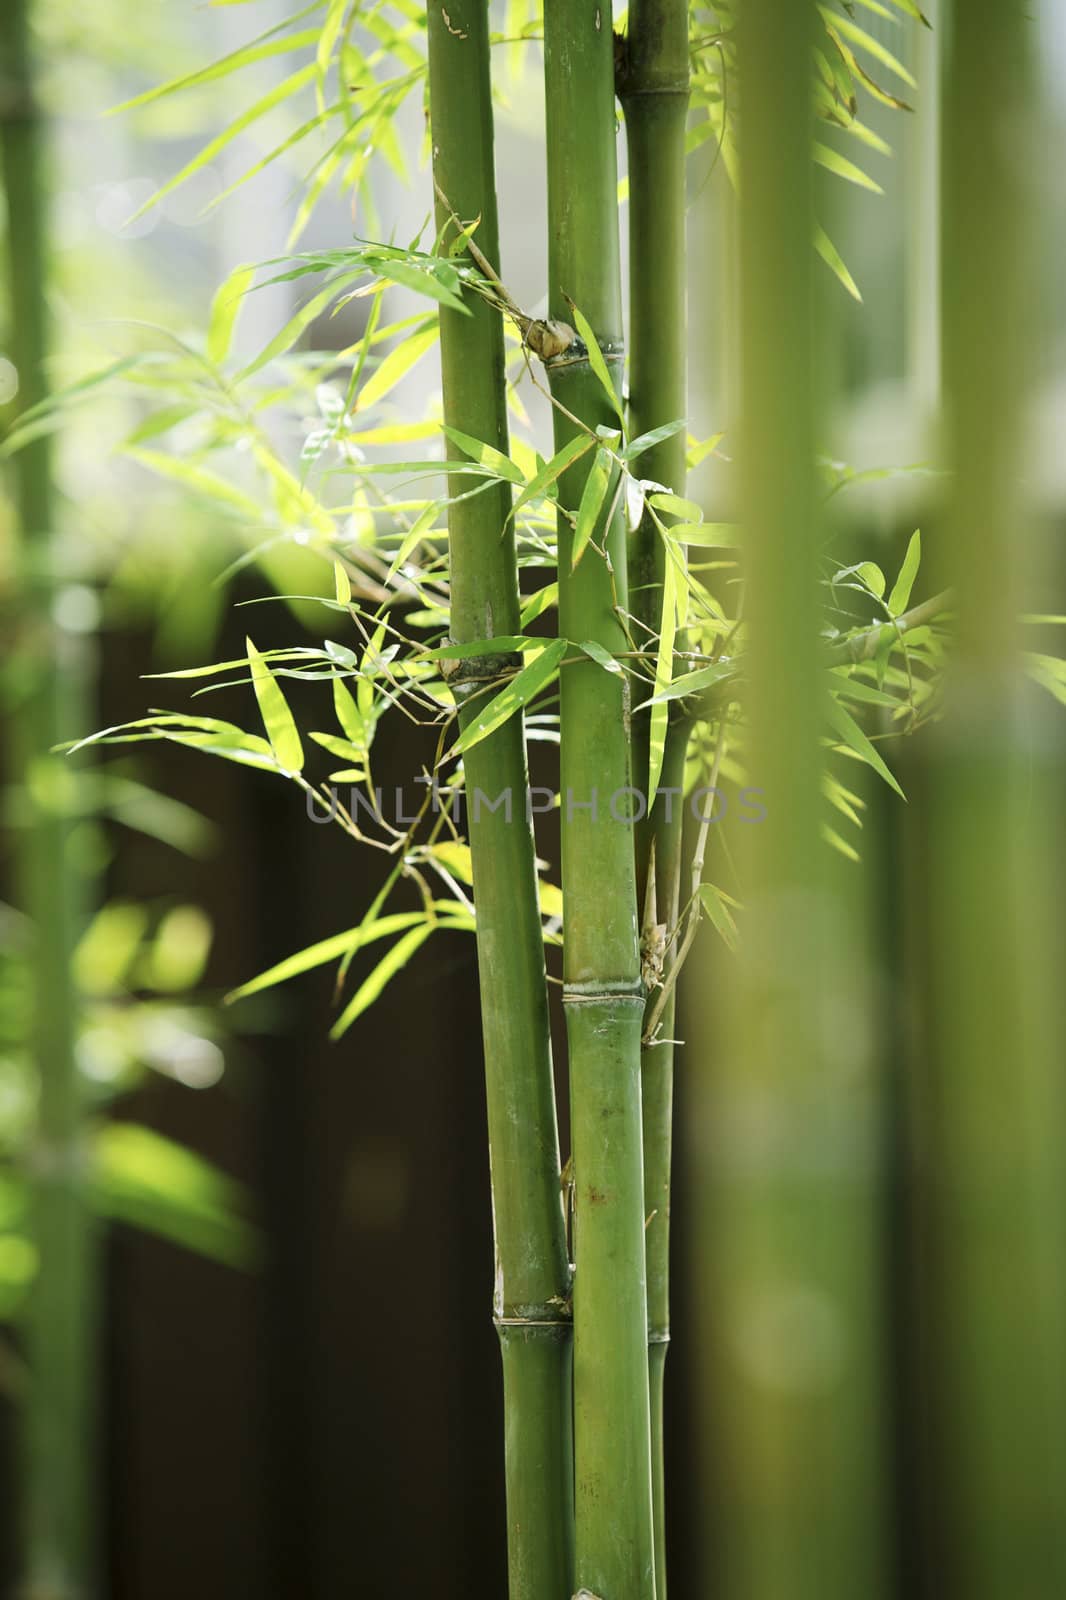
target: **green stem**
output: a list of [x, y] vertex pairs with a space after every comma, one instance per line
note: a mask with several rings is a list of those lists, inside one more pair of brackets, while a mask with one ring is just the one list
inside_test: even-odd
[[[610, 804], [630, 785], [627, 682], [591, 660], [567, 666], [561, 680], [561, 826], [565, 915], [564, 980], [570, 1064], [575, 1223], [574, 1371], [576, 1587], [606, 1600], [651, 1600], [655, 1594], [640, 1081], [640, 1039], [644, 997], [640, 974], [633, 843], [630, 825], [613, 817]], [[544, 10], [549, 230], [549, 317], [569, 321], [571, 301], [583, 312], [602, 350], [614, 357], [613, 374], [618, 388], [621, 322], [611, 11], [598, 0], [548, 0]], [[608, 510], [576, 568], [572, 568], [572, 528], [567, 513], [576, 511], [589, 469], [586, 457], [560, 479], [559, 558], [559, 629], [569, 639], [594, 641], [616, 655], [628, 647], [616, 608], [626, 605], [626, 552], [623, 520]], [[590, 427], [616, 425], [615, 411], [588, 360], [572, 348], [548, 368], [553, 395], [569, 415], [555, 410], [556, 448], [574, 435], [573, 416]]]
[[[516, 715], [465, 756], [475, 892], [496, 1251], [495, 1313], [503, 1354], [506, 1421], [506, 1479], [511, 1600], [569, 1600], [573, 1565], [570, 1293], [534, 842], [526, 812], [527, 772], [522, 718]], [[476, 236], [481, 255], [499, 268], [486, 0], [431, 0], [427, 12], [434, 176], [445, 243], [456, 238], [456, 216], [465, 224], [480, 218]], [[503, 485], [452, 505], [449, 512], [453, 637], [461, 644], [519, 632], [519, 601], [510, 491]], [[442, 307], [440, 322], [445, 417], [448, 424], [505, 453], [508, 449], [502, 324], [498, 312], [469, 295], [469, 317]], [[453, 678], [463, 723], [476, 706], [478, 659], [473, 657]], [[510, 795], [510, 811], [477, 804], [479, 790], [491, 803]], [[460, 474], [452, 483], [453, 496], [470, 486]]]
[[[53, 620], [58, 583], [54, 567], [51, 450], [46, 434], [13, 455], [10, 474], [19, 528], [17, 702], [11, 715], [13, 770], [21, 774], [28, 816], [22, 859], [22, 899], [33, 926], [31, 1044], [38, 1085], [37, 1119], [29, 1160], [32, 1232], [39, 1268], [28, 1306], [27, 1349], [31, 1383], [24, 1417], [26, 1540], [23, 1558], [26, 1594], [71, 1597], [88, 1594], [92, 1585], [92, 1456], [93, 1250], [85, 1186], [88, 1165], [82, 1087], [76, 1065], [77, 1002], [69, 968], [79, 923], [78, 873], [69, 856], [70, 824], [62, 762], [51, 754], [53, 746], [73, 732], [79, 666], [71, 658], [71, 640]], [[40, 117], [34, 100], [27, 0], [10, 0], [0, 11], [0, 134], [6, 199], [11, 358], [18, 372], [19, 388], [13, 420], [46, 397], [46, 201]]]
[[[626, 124], [629, 182], [630, 380], [629, 421], [636, 437], [686, 415], [686, 122], [689, 99], [688, 10], [684, 0], [634, 0], [618, 83]], [[663, 1437], [663, 1379], [669, 1332], [669, 1213], [672, 1134], [674, 1000], [672, 995], [663, 1017], [662, 1042], [642, 1050], [642, 1066], [647, 1268], [657, 1597], [666, 1600]], [[657, 904], [653, 923], [674, 923], [679, 895], [683, 809], [680, 795], [653, 803], [650, 794], [648, 816], [636, 831], [638, 906], [642, 908], [653, 849]], [[630, 609], [642, 627], [641, 647], [657, 637], [661, 626], [665, 554], [663, 542], [647, 511], [630, 542], [628, 569]], [[686, 474], [686, 430], [646, 451], [636, 464], [637, 473], [684, 495]], [[633, 717], [633, 756], [638, 785], [649, 786], [651, 712], [644, 710]], [[687, 730], [674, 727], [668, 736], [661, 785], [665, 790], [683, 784]]]
[[[663, 1010], [657, 1042], [642, 1046], [641, 1064], [644, 1167], [645, 1242], [647, 1270], [648, 1336], [657, 1600], [662, 1600], [666, 1592], [665, 1487], [663, 1419], [665, 1361], [670, 1338], [669, 1265], [671, 1186], [675, 995], [672, 991]], [[668, 729], [659, 796], [651, 814], [656, 890], [656, 920], [672, 934], [679, 916], [683, 834], [683, 786], [690, 725], [687, 720], [672, 723]]]
[[933, 561], [955, 587], [956, 632], [932, 756], [928, 812], [929, 1047], [920, 1058], [929, 1116], [921, 1142], [937, 1182], [929, 1187], [929, 1233], [939, 1250], [927, 1289], [936, 1457], [952, 1465], [943, 1506], [944, 1590], [982, 1600], [1004, 1593], [1046, 1595], [1066, 1592], [1066, 1444], [1059, 1422], [1066, 1392], [1066, 1242], [1063, 1211], [1062, 918], [1053, 840], [1061, 837], [1061, 747], [1041, 704], [1026, 700], [1019, 612], [1051, 571], [1022, 467], [1034, 376], [1034, 331], [1043, 327], [1035, 263], [1044, 259], [1032, 167], [1016, 155], [1047, 136], [1040, 124], [1033, 20], [1020, 0], [957, 0], [942, 9], [949, 33], [944, 58], [941, 237], [947, 506]]

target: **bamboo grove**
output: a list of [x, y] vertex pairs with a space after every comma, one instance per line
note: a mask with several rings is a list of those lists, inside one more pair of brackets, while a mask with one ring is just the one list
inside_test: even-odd
[[[678, 983], [698, 967], [716, 980], [692, 985], [689, 1113], [701, 1130], [691, 1165], [698, 1339], [707, 1359], [702, 1420], [718, 1454], [723, 1515], [707, 1551], [706, 1593], [766, 1600], [888, 1594], [885, 1516], [866, 1419], [878, 1417], [877, 1363], [852, 1363], [842, 1389], [756, 1370], [736, 1349], [821, 1328], [829, 1305], [849, 1337], [878, 1315], [868, 1262], [879, 1249], [870, 1179], [842, 1188], [829, 1155], [842, 1131], [841, 1086], [867, 1048], [834, 1035], [834, 989], [863, 934], [853, 875], [867, 779], [899, 792], [883, 741], [928, 728], [939, 773], [926, 892], [932, 937], [934, 1132], [948, 1177], [931, 1202], [959, 1294], [941, 1307], [936, 1426], [967, 1461], [945, 1517], [965, 1594], [1001, 1594], [1028, 1560], [1047, 1563], [1064, 1470], [1039, 1415], [1047, 1372], [1062, 1373], [1060, 1225], [1027, 1226], [1022, 1199], [1004, 1203], [994, 1242], [977, 1227], [984, 1127], [950, 1111], [964, 1070], [994, 1098], [997, 1066], [1017, 1044], [1036, 1121], [1006, 1111], [992, 1159], [1004, 1195], [1017, 1169], [1033, 1173], [1034, 1203], [1056, 1213], [1047, 920], [1019, 947], [1017, 895], [1042, 896], [1018, 833], [976, 890], [972, 863], [1019, 813], [1022, 560], [1010, 535], [1015, 445], [997, 399], [1026, 381], [1009, 311], [1026, 294], [1013, 241], [1022, 204], [996, 141], [1026, 96], [1025, 21], [1019, 4], [945, 5], [945, 360], [955, 498], [934, 560], [915, 531], [894, 566], [833, 557], [823, 508], [853, 475], [819, 457], [824, 404], [815, 308], [859, 289], [822, 223], [819, 172], [873, 189], [862, 162], [884, 145], [860, 117], [864, 101], [903, 110], [913, 76], [861, 14], [889, 20], [902, 41], [929, 24], [915, 4], [637, 0], [617, 19], [596, 0], [553, 0], [492, 15], [482, 0], [361, 7], [331, 0], [265, 32], [219, 64], [138, 97], [135, 107], [278, 54], [304, 63], [238, 119], [245, 128], [284, 97], [315, 93], [316, 109], [284, 142], [320, 141], [284, 260], [240, 266], [216, 297], [201, 345], [160, 341], [99, 379], [135, 392], [147, 416], [128, 450], [236, 524], [276, 590], [339, 636], [176, 673], [177, 687], [253, 694], [262, 730], [192, 710], [158, 712], [93, 737], [97, 745], [164, 739], [264, 771], [298, 787], [308, 810], [389, 859], [387, 880], [360, 921], [247, 982], [231, 1000], [338, 962], [341, 1038], [431, 935], [472, 932], [477, 941], [496, 1262], [492, 1306], [502, 1354], [510, 1600], [664, 1600], [668, 1592], [663, 1392], [670, 1327], [670, 1226]], [[737, 189], [741, 420], [734, 442], [691, 417], [686, 219], [691, 158], [711, 144]], [[517, 304], [500, 235], [494, 124], [504, 53], [520, 48], [543, 69], [548, 278], [540, 305]], [[409, 247], [361, 239], [298, 253], [298, 237], [331, 182], [351, 189], [361, 226], [374, 227], [376, 157], [401, 162], [390, 127], [410, 93], [425, 94], [427, 225]], [[375, 776], [375, 736], [390, 711], [423, 730], [426, 784], [413, 821], [396, 819]], [[987, 1250], [1010, 1252], [1030, 1278], [1044, 1356], [1027, 1387], [1025, 1355], [990, 1307]], [[232, 340], [243, 297], [268, 280], [314, 290], [256, 358], [238, 363]], [[720, 448], [738, 462], [732, 520], [712, 520], [688, 494], [687, 475]], [[571, 1150], [562, 1159], [549, 1019], [560, 944]], [[393, 392], [438, 345], [442, 386], [418, 419], [395, 412]], [[339, 354], [298, 348], [316, 317], [358, 305], [360, 335]], [[320, 683], [328, 729], [299, 729], [283, 681]], [[1003, 1513], [1019, 1457], [1047, 1492], [1012, 1520]], [[719, 794], [758, 826], [735, 825], [733, 855], [711, 838]], [[545, 877], [536, 814], [558, 819], [560, 882]], [[1063, 701], [1062, 663], [1029, 653], [1028, 676]], [[269, 420], [312, 412], [294, 461]], [[985, 895], [1016, 910], [989, 934]], [[532, 782], [558, 746], [546, 805]], [[983, 140], [978, 187], [966, 143], [976, 126]], [[385, 321], [396, 288], [419, 309]], [[1004, 89], [993, 116], [981, 113], [991, 76]], [[619, 123], [626, 150], [625, 207], [619, 206]]]

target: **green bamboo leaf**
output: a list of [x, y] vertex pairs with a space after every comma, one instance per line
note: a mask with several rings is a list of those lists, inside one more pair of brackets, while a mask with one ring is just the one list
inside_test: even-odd
[[732, 908], [737, 906], [737, 902], [713, 885], [706, 882], [700, 886], [699, 894], [700, 900], [712, 923], [730, 950], [735, 951], [739, 948], [739, 936], [735, 920], [732, 913]]
[[[410, 335], [388, 353], [359, 391], [357, 398], [357, 407], [361, 410], [369, 409], [387, 395], [437, 341], [438, 334], [435, 322], [431, 327], [423, 329]], [[436, 463], [437, 470], [441, 470], [441, 465]]]
[[599, 447], [592, 467], [586, 479], [577, 511], [571, 553], [571, 570], [578, 565], [595, 529], [610, 483], [612, 461], [610, 453]]
[[565, 471], [593, 447], [595, 440], [591, 434], [581, 434], [571, 440], [544, 465], [527, 484], [514, 502], [513, 515], [526, 504], [545, 495], [549, 489]]
[[603, 645], [594, 640], [586, 640], [580, 642], [578, 647], [594, 661], [613, 674], [621, 675], [622, 669], [620, 664]]
[[269, 667], [250, 638], [245, 638], [254, 689], [270, 744], [279, 765], [287, 773], [298, 773], [303, 769], [304, 755], [298, 731], [290, 709]]
[[540, 654], [526, 666], [496, 695], [464, 729], [453, 747], [453, 754], [465, 752], [493, 732], [535, 697], [549, 683], [568, 647], [568, 640], [557, 639], [550, 642]]
[[520, 614], [521, 626], [526, 627], [539, 616], [558, 603], [558, 582], [553, 582], [546, 585], [535, 593], [523, 607]]
[[346, 607], [350, 605], [352, 600], [351, 582], [347, 571], [340, 561], [334, 560], [333, 567], [336, 599], [338, 603]]
[[884, 194], [882, 186], [864, 172], [854, 163], [830, 147], [816, 141], [813, 146], [813, 160], [827, 170], [856, 185], [878, 194]]
[[647, 502], [650, 507], [684, 519], [688, 523], [701, 524], [703, 519], [702, 508], [695, 502], [671, 493], [657, 492], [649, 496]]
[[421, 266], [395, 259], [368, 255], [367, 263], [378, 276], [431, 298], [467, 316], [471, 315], [471, 309], [455, 289], [442, 282], [440, 274]]
[[732, 661], [720, 661], [677, 677], [660, 693], [643, 702], [633, 709], [639, 710], [697, 693], [735, 675], [736, 667]]
[[518, 485], [524, 485], [525, 479], [520, 469], [507, 455], [459, 430], [447, 425], [442, 425], [442, 430], [449, 440], [456, 444], [475, 461], [488, 469], [496, 476]]
[[365, 755], [365, 744], [322, 732], [310, 732], [309, 737], [337, 758], [346, 762], [362, 762]]
[[256, 1254], [256, 1233], [241, 1210], [246, 1201], [242, 1186], [186, 1148], [145, 1127], [126, 1122], [107, 1122], [95, 1130], [92, 1146], [89, 1185], [95, 1208], [108, 1218], [144, 1228], [172, 1242], [232, 1266], [250, 1266]]
[[900, 797], [905, 799], [902, 789], [873, 744], [838, 699], [830, 697], [826, 711], [830, 721], [844, 742], [852, 752], [873, 769]]
[[1054, 697], [1060, 703], [1066, 705], [1066, 662], [1045, 654], [1030, 651], [1024, 655], [1025, 667], [1030, 677]]
[[669, 714], [668, 704], [661, 696], [670, 689], [673, 670], [673, 656], [677, 615], [677, 582], [675, 565], [668, 555], [665, 565], [662, 592], [662, 610], [655, 673], [655, 692], [652, 698], [649, 741], [650, 752], [647, 794], [649, 798], [655, 795], [661, 778]]
[[438, 924], [423, 921], [421, 925], [413, 928], [395, 943], [360, 987], [329, 1032], [332, 1041], [340, 1039], [354, 1021], [378, 999], [391, 979], [402, 969], [435, 929]]
[[368, 744], [365, 721], [353, 697], [342, 679], [335, 675], [332, 681], [332, 689], [335, 713], [339, 724], [347, 738], [364, 754]]
[[853, 44], [873, 57], [911, 88], [917, 88], [916, 80], [906, 67], [880, 41], [860, 27], [854, 20], [843, 13], [832, 11], [820, 4], [818, 9], [827, 27], [837, 31]]
[[625, 419], [622, 404], [611, 377], [605, 358], [591, 326], [581, 311], [573, 302], [568, 300], [575, 322], [577, 330], [588, 351], [590, 365], [620, 422], [624, 433]]
[[901, 615], [907, 608], [915, 579], [919, 571], [921, 556], [921, 541], [920, 530], [915, 530], [910, 539], [907, 550], [898, 575], [888, 600], [889, 613], [894, 617]]
[[815, 224], [814, 246], [817, 252], [833, 272], [850, 295], [861, 303], [862, 297], [857, 285], [836, 248], [821, 225]]
[[[228, 993], [224, 998], [227, 1005], [270, 988], [334, 960], [340, 960], [352, 950], [404, 931], [425, 921], [425, 909], [416, 911], [390, 914], [356, 926], [314, 944], [286, 958]], [[434, 901], [433, 910], [443, 916], [452, 914], [457, 904], [453, 901]]]
[[250, 42], [205, 67], [166, 82], [110, 108], [107, 115], [114, 115], [149, 104], [168, 95], [217, 80], [258, 61], [280, 54], [286, 54], [318, 42], [319, 32], [317, 27], [281, 38], [274, 37], [319, 8], [320, 0], [313, 0], [312, 4], [258, 35]]
[[443, 502], [435, 501], [426, 505], [404, 537], [390, 565], [385, 581], [387, 586], [407, 561], [426, 533], [431, 530], [442, 508]]
[[340, 275], [306, 302], [258, 354], [238, 375], [237, 382], [243, 382], [272, 360], [288, 350], [317, 316], [334, 300], [344, 287], [363, 275], [365, 269], [360, 266]]
[[623, 461], [632, 462], [645, 452], [658, 444], [675, 435], [686, 427], [686, 419], [682, 418], [651, 430], [630, 441], [620, 453]]
[[274, 87], [238, 116], [217, 136], [206, 145], [177, 173], [152, 194], [148, 200], [134, 212], [129, 221], [135, 221], [202, 168], [214, 160], [237, 136], [280, 104], [299, 92], [315, 75], [315, 67], [311, 64], [300, 69]]
[[212, 302], [206, 346], [208, 359], [215, 365], [221, 365], [229, 353], [237, 319], [245, 295], [251, 288], [255, 280], [256, 266], [244, 264], [236, 267], [217, 290]]
[[231, 507], [245, 516], [253, 526], [261, 525], [264, 519], [262, 506], [254, 499], [220, 476], [185, 459], [162, 452], [146, 450], [138, 446], [127, 451], [127, 455], [159, 476], [170, 479], [217, 503]]

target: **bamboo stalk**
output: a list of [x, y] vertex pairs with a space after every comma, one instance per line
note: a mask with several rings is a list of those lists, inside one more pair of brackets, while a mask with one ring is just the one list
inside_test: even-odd
[[945, 1588], [981, 1600], [1006, 1593], [1050, 1595], [1066, 1592], [1066, 1448], [1061, 1421], [1066, 1389], [1066, 1231], [1064, 1216], [1061, 950], [1064, 923], [1056, 897], [1062, 780], [1055, 706], [1026, 699], [1019, 623], [1028, 585], [1044, 576], [1023, 480], [1028, 393], [1033, 379], [1037, 197], [1026, 151], [1040, 146], [1033, 21], [1021, 0], [955, 0], [946, 12], [942, 177], [943, 365], [950, 493], [940, 563], [954, 584], [957, 630], [932, 768], [927, 913], [930, 936], [929, 1056], [923, 1059], [929, 1111], [930, 1217], [937, 1275], [930, 1286], [937, 1491], [946, 1555]]
[[[11, 718], [13, 771], [21, 775], [30, 815], [22, 848], [21, 894], [33, 927], [31, 1045], [38, 1081], [38, 1108], [30, 1157], [32, 1235], [38, 1254], [38, 1272], [27, 1311], [27, 1349], [30, 1384], [23, 1421], [25, 1537], [22, 1559], [25, 1595], [71, 1600], [92, 1591], [93, 1549], [92, 1437], [93, 1285], [95, 1255], [84, 1183], [87, 1166], [83, 1095], [75, 1057], [77, 1003], [69, 966], [79, 922], [79, 876], [69, 857], [70, 825], [61, 759], [50, 754], [54, 745], [75, 731], [78, 664], [70, 659], [72, 641], [53, 618], [59, 578], [54, 565], [51, 451], [47, 433], [15, 454], [9, 467], [19, 530], [17, 590], [21, 612], [18, 650], [22, 694]], [[41, 122], [33, 93], [28, 0], [10, 0], [0, 11], [0, 135], [7, 210], [10, 350], [19, 381], [15, 418], [46, 397], [47, 310], [46, 201]]]
[[[716, 1049], [701, 1055], [695, 1081], [693, 1164], [699, 1183], [699, 1310], [702, 1347], [710, 1354], [707, 1424], [717, 1442], [716, 1483], [720, 1497], [704, 1588], [727, 1600], [841, 1600], [882, 1594], [886, 1579], [879, 1538], [878, 1421], [870, 1333], [871, 1159], [866, 1132], [870, 1058], [855, 989], [828, 976], [849, 946], [851, 912], [820, 838], [824, 669], [819, 605], [810, 67], [815, 6], [807, 0], [748, 0], [737, 11], [739, 133], [741, 426], [738, 446], [744, 539], [747, 734], [742, 749], [748, 783], [761, 791], [766, 817], [756, 826], [736, 829], [736, 853], [744, 911], [740, 949], [728, 983], [716, 984], [707, 1020]], [[844, 995], [856, 1009], [842, 1035], [831, 1020]]]
[[[495, 1317], [502, 1348], [506, 1425], [505, 1447], [510, 1600], [568, 1600], [573, 1584], [570, 1273], [565, 1232], [533, 834], [526, 812], [527, 774], [522, 717], [515, 716], [465, 755], [476, 907], [496, 1253]], [[486, 0], [432, 0], [427, 11], [433, 158], [438, 220], [446, 241], [456, 236], [455, 218], [474, 222], [480, 255], [499, 267]], [[503, 485], [450, 506], [452, 636], [461, 644], [519, 632], [518, 586], [510, 490]], [[471, 295], [469, 317], [442, 307], [440, 322], [446, 423], [505, 453], [508, 449], [502, 324], [498, 313]], [[452, 676], [463, 724], [480, 704], [486, 660], [481, 656]], [[492, 805], [510, 795], [510, 811], [477, 804], [479, 790]], [[451, 482], [455, 497], [471, 485], [460, 473]]]
[[[651, 1600], [655, 1593], [639, 1048], [644, 999], [640, 973], [633, 843], [629, 824], [615, 820], [610, 804], [630, 785], [627, 682], [591, 660], [567, 666], [561, 681], [562, 863], [565, 911], [564, 992], [569, 1042], [575, 1218], [574, 1372], [576, 1587], [604, 1600]], [[549, 235], [549, 317], [567, 322], [576, 303], [609, 361], [616, 392], [620, 389], [621, 321], [611, 14], [598, 0], [546, 0], [545, 33]], [[573, 534], [568, 514], [577, 510], [589, 469], [586, 457], [560, 479], [559, 560], [559, 629], [568, 638], [622, 653], [628, 644], [616, 609], [627, 602], [625, 533], [618, 513], [608, 508], [576, 568], [572, 567]], [[580, 345], [548, 364], [555, 410], [556, 448], [574, 435], [573, 416], [589, 427], [616, 425], [615, 410]]]
[[[634, 0], [617, 84], [625, 116], [629, 173], [630, 423], [636, 437], [687, 415], [686, 332], [686, 124], [689, 96], [688, 10], [684, 0]], [[644, 1047], [641, 1062], [652, 1460], [654, 1497], [656, 1588], [658, 1600], [666, 1600], [663, 1386], [669, 1334], [669, 1241], [674, 1050], [672, 1039], [675, 1006], [672, 994], [662, 1018], [659, 1042]], [[649, 792], [647, 818], [636, 828], [637, 907], [648, 907], [651, 927], [673, 926], [678, 912], [684, 812], [679, 794], [656, 801]], [[628, 567], [630, 610], [653, 640], [661, 628], [665, 549], [650, 514], [646, 511], [630, 542]], [[645, 452], [636, 464], [638, 474], [685, 494], [686, 434], [684, 430]], [[667, 791], [683, 785], [688, 726], [671, 723], [660, 785]], [[633, 718], [633, 763], [638, 785], [650, 787], [650, 711], [644, 709]], [[648, 871], [654, 858], [655, 907], [647, 901]]]

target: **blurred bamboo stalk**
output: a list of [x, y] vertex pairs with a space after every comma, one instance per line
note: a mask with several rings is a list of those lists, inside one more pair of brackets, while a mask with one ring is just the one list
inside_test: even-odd
[[980, 1600], [1009, 1594], [1049, 1598], [1066, 1593], [1066, 1186], [1061, 1147], [1066, 1108], [1061, 1060], [1063, 926], [1055, 891], [1061, 833], [1052, 781], [1056, 734], [1023, 677], [1019, 617], [1038, 559], [1033, 518], [1023, 499], [1024, 445], [1033, 367], [1038, 92], [1032, 67], [1036, 25], [1023, 0], [957, 0], [948, 9], [943, 105], [943, 360], [947, 456], [952, 472], [941, 562], [956, 591], [957, 637], [930, 774], [932, 824], [926, 870], [930, 968], [926, 1113], [936, 1281], [926, 1286], [933, 1309], [935, 1490], [947, 1536], [938, 1588]]
[[743, 760], [747, 783], [762, 793], [765, 820], [735, 830], [743, 914], [737, 963], [726, 966], [719, 947], [711, 1000], [703, 1000], [706, 1044], [692, 1085], [701, 1345], [708, 1353], [709, 1379], [704, 1417], [717, 1515], [709, 1516], [703, 1591], [727, 1600], [868, 1600], [885, 1592], [872, 1190], [875, 1179], [871, 1062], [854, 928], [859, 894], [822, 840], [823, 693], [815, 465], [819, 407], [814, 326], [811, 56], [815, 8], [802, 0], [750, 0], [738, 9], [741, 430], [738, 450], [745, 554], [744, 624], [750, 675]]
[[[496, 1253], [495, 1317], [503, 1355], [510, 1600], [568, 1600], [573, 1587], [570, 1269], [566, 1242], [533, 829], [525, 812], [527, 777], [523, 720], [518, 714], [465, 755], [477, 928]], [[449, 10], [431, 4], [427, 10], [433, 158], [438, 224], [448, 245], [476, 218], [480, 257], [500, 269], [486, 0], [449, 0]], [[453, 638], [461, 644], [519, 632], [518, 582], [510, 489], [503, 483], [474, 497], [462, 498], [474, 481], [454, 476], [449, 520]], [[442, 306], [440, 316], [445, 423], [505, 454], [508, 447], [503, 334], [500, 315], [475, 296], [467, 296], [468, 316]], [[468, 663], [470, 677], [454, 685], [463, 725], [484, 707], [487, 657]], [[495, 805], [500, 796], [510, 796], [509, 808]]]
[[[77, 730], [80, 665], [71, 656], [73, 642], [56, 617], [62, 578], [55, 549], [51, 438], [46, 430], [12, 456], [9, 471], [19, 531], [16, 638], [15, 704], [9, 708], [14, 773], [21, 779], [26, 824], [21, 845], [21, 895], [32, 929], [32, 1052], [39, 1087], [36, 1126], [28, 1158], [32, 1200], [31, 1229], [39, 1263], [27, 1313], [26, 1340], [30, 1385], [25, 1400], [23, 1594], [33, 1600], [73, 1600], [94, 1594], [93, 1394], [95, 1252], [85, 1190], [88, 1163], [83, 1089], [76, 1062], [77, 999], [70, 970], [80, 911], [79, 874], [71, 859], [71, 777], [51, 749]], [[0, 130], [7, 213], [10, 348], [19, 383], [13, 422], [47, 397], [47, 196], [42, 121], [33, 90], [29, 0], [9, 0], [0, 10]]]

